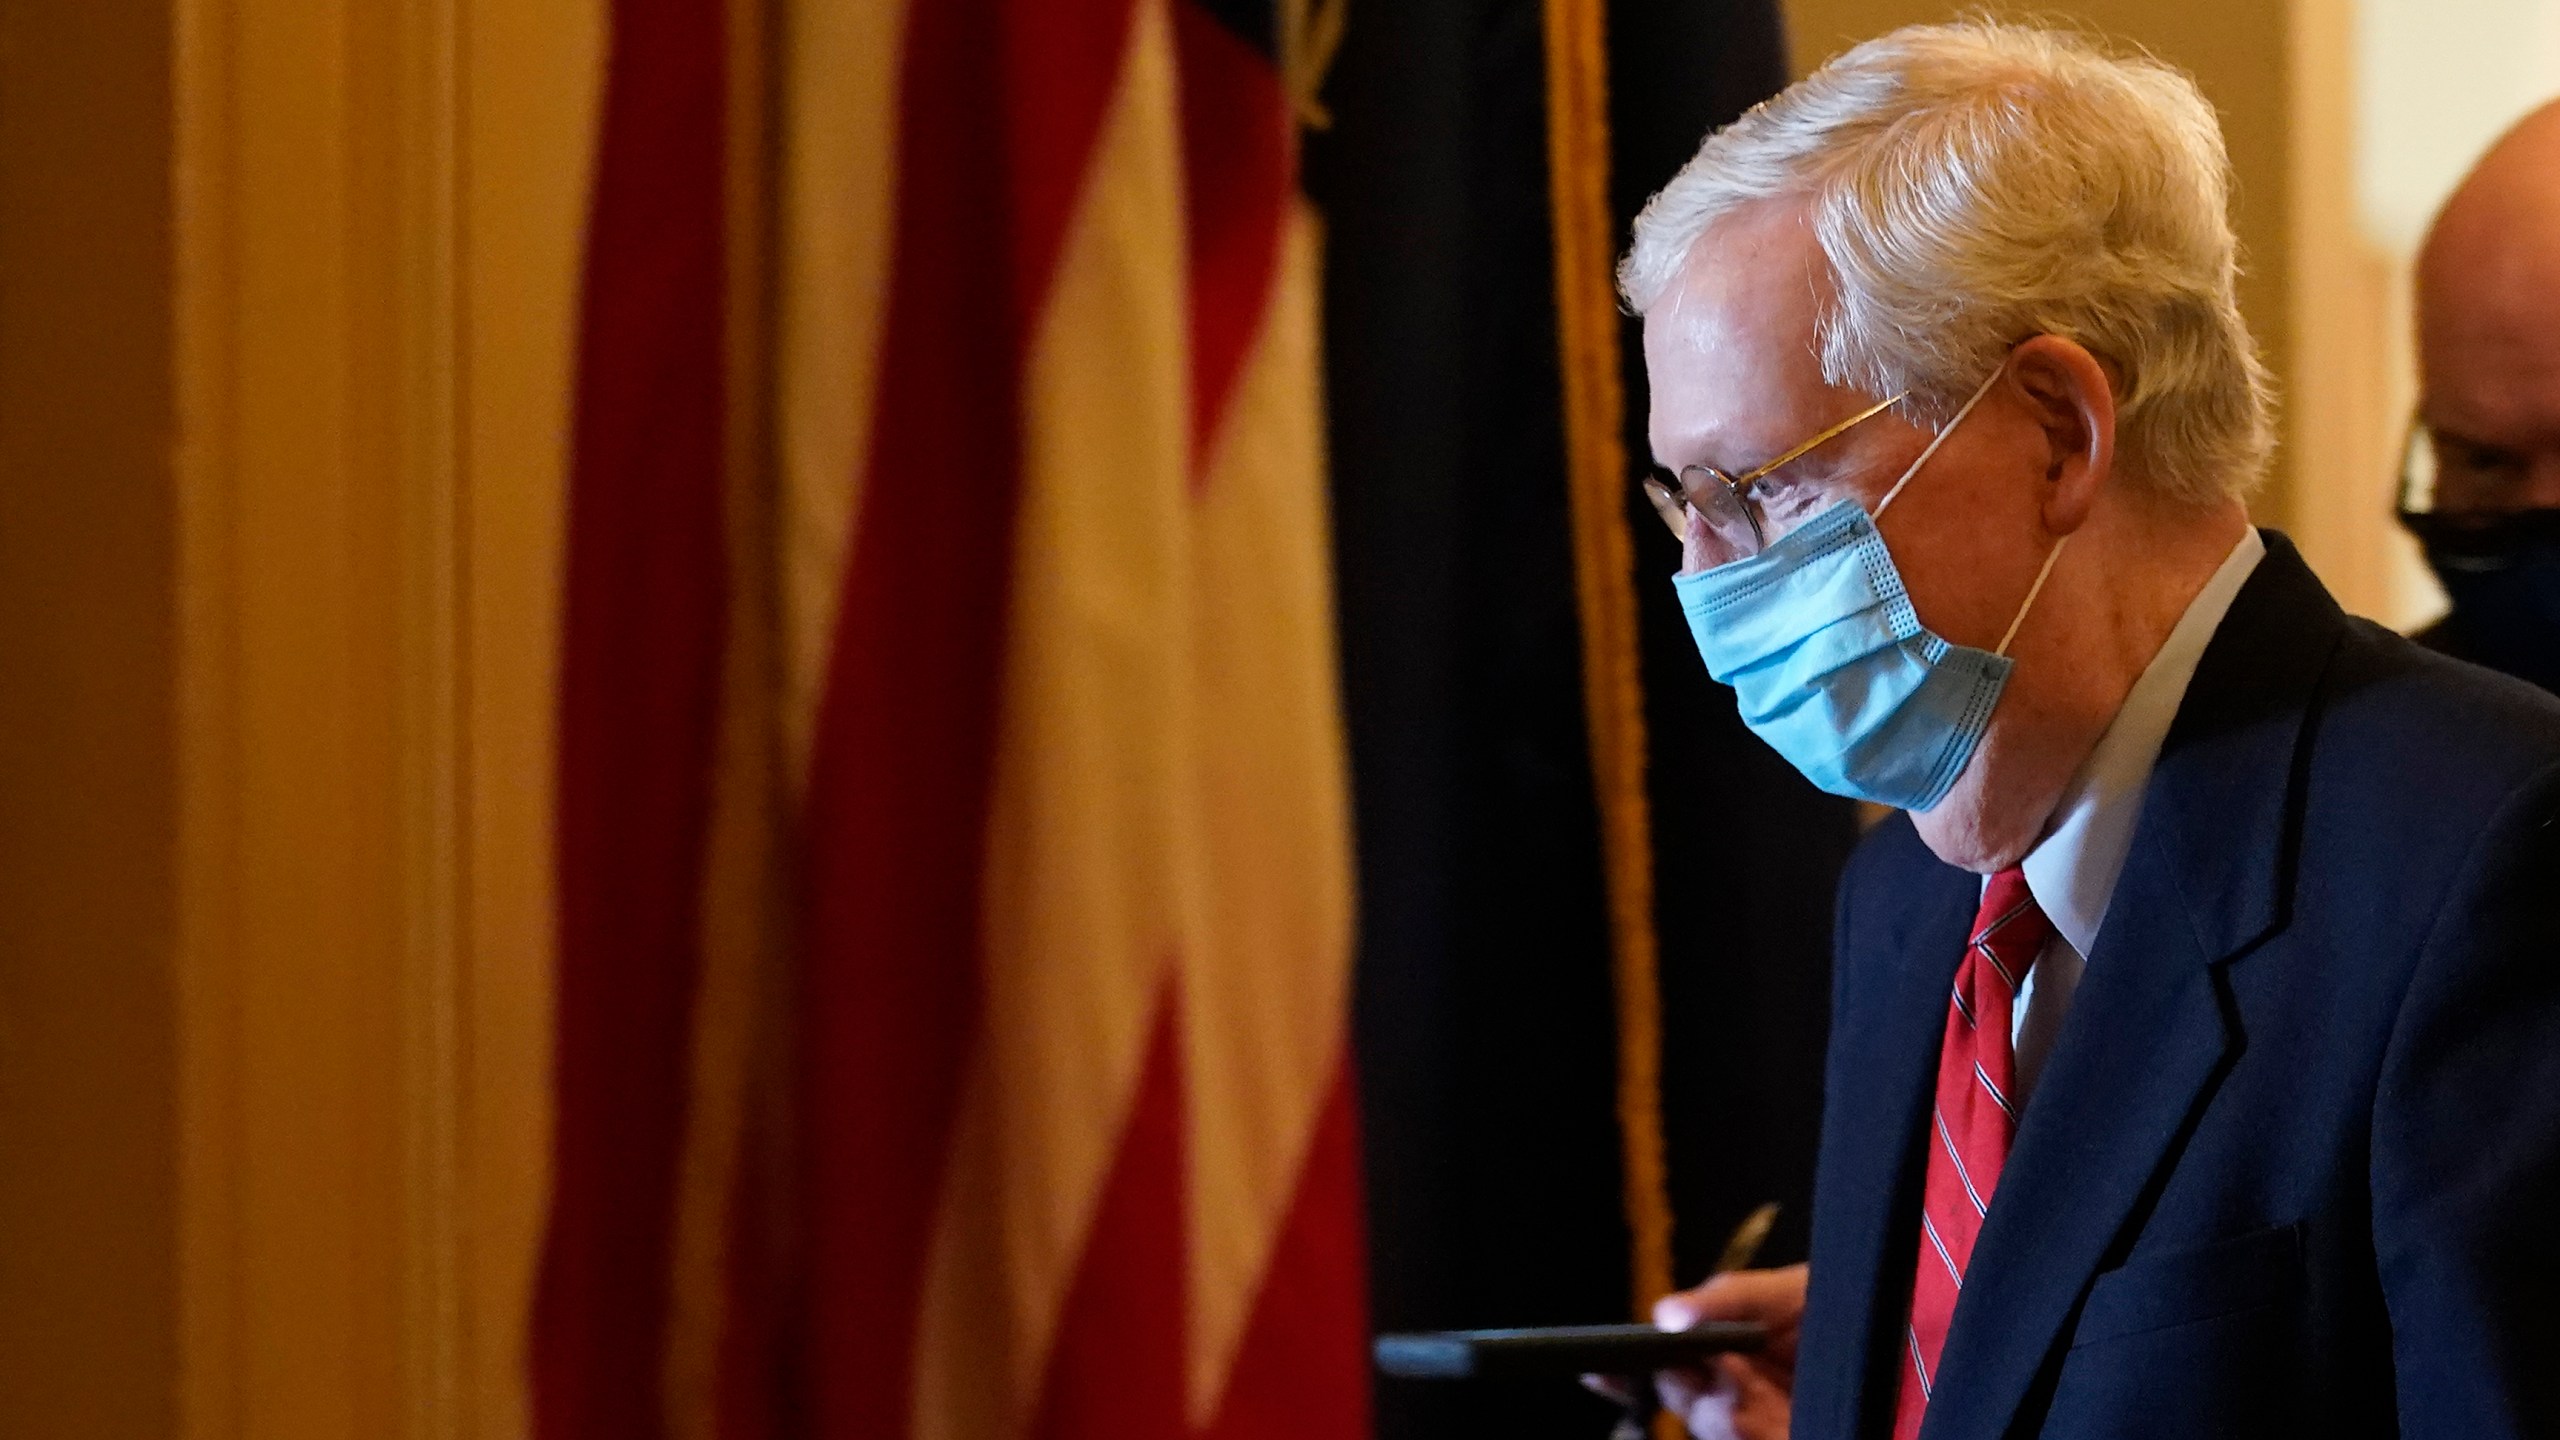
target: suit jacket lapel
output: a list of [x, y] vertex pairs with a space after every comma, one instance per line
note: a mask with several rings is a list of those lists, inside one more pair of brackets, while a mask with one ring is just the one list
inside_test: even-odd
[[2066, 1025], [2028, 1107], [1967, 1275], [1923, 1436], [2005, 1434], [2097, 1272], [2120, 1253], [2235, 1040], [2227, 1025], [2218, 970], [2280, 925], [2299, 801], [2294, 781], [2320, 676], [2344, 626], [2338, 610], [2282, 536], [2270, 533], [2269, 553], [2226, 617], [2197, 670], [2151, 780], [2134, 844]]
[[1831, 1038], [1832, 1096], [1821, 1139], [1808, 1314], [1794, 1400], [1793, 1433], [1844, 1440], [1869, 1430], [1876, 1377], [1891, 1378], [1890, 1360], [1900, 1349], [1884, 1342], [1902, 1327], [1900, 1290], [1914, 1237], [1900, 1234], [1917, 1201], [1920, 1121], [1927, 1112], [1952, 978], [1978, 901], [1979, 876], [1933, 863], [1915, 877], [1910, 900], [1888, 932], [1842, 961], [1863, 970], [1855, 979], [1867, 990], [1842, 1016], [1842, 1029]]

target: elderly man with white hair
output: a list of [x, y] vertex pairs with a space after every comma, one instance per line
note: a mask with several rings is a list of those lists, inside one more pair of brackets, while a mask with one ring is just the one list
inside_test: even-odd
[[[2242, 503], [2272, 448], [2269, 385], [2237, 306], [2227, 163], [2213, 111], [2181, 73], [2045, 30], [1972, 23], [1902, 30], [1856, 48], [1714, 136], [1643, 212], [1620, 279], [1645, 328], [1656, 505], [1686, 542], [1677, 589], [1703, 658], [1753, 729], [1821, 788], [1893, 808], [1852, 860], [1837, 906], [1833, 1017], [1809, 1267], [1725, 1275], [1661, 1304], [1660, 1323], [1757, 1317], [1774, 1328], [1767, 1351], [1659, 1382], [1696, 1434], [1831, 1440], [2025, 1436], [2515, 1436], [2560, 1432], [2560, 703], [2344, 615], [2281, 534], [2252, 529]], [[1755, 884], [1749, 817], [1728, 817], [1726, 866], [1693, 884]]]

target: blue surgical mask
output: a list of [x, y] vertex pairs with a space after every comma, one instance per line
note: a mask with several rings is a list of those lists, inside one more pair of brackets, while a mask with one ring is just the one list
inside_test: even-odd
[[[1744, 722], [1814, 784], [1832, 794], [1922, 812], [1943, 799], [1978, 748], [2013, 665], [2005, 654], [2061, 550], [2056, 542], [1997, 651], [1955, 645], [1922, 626], [1873, 517], [1845, 498], [1751, 557], [1674, 579], [1695, 640], [1713, 678], [1734, 688]], [[1879, 517], [1996, 382], [1996, 370], [1887, 492], [1875, 511]]]

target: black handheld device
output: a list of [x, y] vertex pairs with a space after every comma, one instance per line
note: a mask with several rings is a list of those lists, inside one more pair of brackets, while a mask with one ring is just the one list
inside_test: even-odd
[[1755, 1351], [1767, 1342], [1765, 1327], [1753, 1322], [1709, 1322], [1684, 1331], [1668, 1331], [1637, 1324], [1393, 1333], [1378, 1336], [1373, 1347], [1376, 1362], [1383, 1373], [1403, 1378], [1448, 1379], [1567, 1377], [1581, 1374], [1632, 1375], [1697, 1364], [1713, 1354]]

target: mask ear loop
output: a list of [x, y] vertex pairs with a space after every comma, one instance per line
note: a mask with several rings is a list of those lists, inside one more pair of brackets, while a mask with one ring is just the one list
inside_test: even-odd
[[1908, 484], [1916, 477], [1920, 470], [1984, 397], [2005, 371], [2005, 364], [1997, 366], [1881, 499], [1871, 515], [1879, 517]]
[[2029, 592], [1994, 652], [1995, 656], [2005, 657], [2015, 637], [2045, 584], [2070, 536], [2067, 534], [2057, 539], [2051, 548]]
[[[1879, 517], [1990, 390], [2005, 371], [2005, 363], [1993, 370], [1882, 498], [1872, 514]], [[2029, 592], [1993, 654], [2004, 657], [2050, 575], [2069, 537], [2064, 534], [2050, 549]]]

